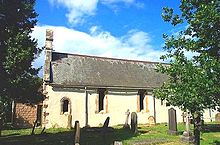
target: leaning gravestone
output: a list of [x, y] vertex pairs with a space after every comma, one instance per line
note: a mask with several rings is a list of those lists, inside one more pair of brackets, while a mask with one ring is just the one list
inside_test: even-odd
[[102, 135], [102, 140], [103, 144], [106, 144], [107, 140], [107, 136], [105, 135], [107, 135], [107, 131], [110, 119], [110, 117], [107, 117], [102, 128], [102, 133], [101, 131]]
[[137, 117], [137, 113], [136, 112], [132, 112], [131, 115], [131, 130], [135, 135], [138, 131], [137, 126], [138, 122]]
[[128, 129], [130, 129], [130, 127], [128, 123], [129, 115], [130, 115], [129, 108], [125, 113], [126, 117], [125, 124], [124, 123], [123, 128]]
[[217, 113], [215, 116], [215, 120], [216, 122], [220, 122], [220, 113]]
[[107, 117], [104, 123], [103, 128], [108, 128], [110, 117]]
[[176, 110], [174, 108], [170, 108], [168, 111], [169, 121], [168, 120], [169, 124], [169, 128], [168, 133], [174, 135], [178, 134], [177, 133], [177, 123], [176, 114]]

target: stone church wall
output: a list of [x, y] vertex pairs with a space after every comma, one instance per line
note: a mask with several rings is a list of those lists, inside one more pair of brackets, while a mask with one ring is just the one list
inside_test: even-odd
[[[126, 114], [125, 114], [128, 109], [130, 113], [133, 112], [137, 112], [138, 118], [138, 124], [145, 124], [149, 123], [149, 117], [154, 115], [154, 100], [152, 95], [146, 95], [144, 101], [144, 109], [139, 112], [137, 108], [138, 102], [137, 104], [138, 97], [137, 99], [137, 94], [128, 95], [112, 94], [106, 94], [104, 101], [104, 110], [97, 112], [97, 100], [98, 94], [95, 92], [88, 94], [88, 125], [93, 126], [98, 126], [102, 125], [107, 117], [110, 117], [109, 125], [111, 126], [125, 123]], [[46, 90], [48, 95], [44, 102], [44, 106], [46, 106], [43, 111], [46, 116], [42, 118], [46, 128], [55, 127], [64, 127], [64, 128], [68, 127], [69, 115], [71, 115], [72, 126], [74, 126], [74, 123], [77, 119], [80, 123], [81, 128], [86, 125], [86, 119], [85, 121], [86, 116], [85, 111], [86, 113], [85, 104], [85, 92], [81, 91], [74, 91], [74, 88], [69, 90], [61, 89], [57, 89], [47, 85]], [[168, 122], [168, 109], [170, 108], [163, 104], [162, 105], [160, 100], [155, 99], [156, 115], [156, 122], [159, 123], [164, 122]], [[69, 112], [62, 113], [61, 99], [68, 98], [70, 105]], [[181, 111], [177, 109], [177, 122], [182, 122]], [[130, 123], [130, 116], [129, 121]]]
[[[161, 100], [155, 99], [155, 104], [153, 95], [146, 95], [144, 100], [144, 109], [139, 112], [137, 108], [138, 104], [138, 98], [137, 94], [133, 93], [134, 94], [125, 95], [106, 93], [104, 100], [104, 109], [101, 111], [97, 111], [97, 102], [98, 94], [93, 89], [93, 92], [88, 93], [88, 125], [93, 127], [94, 126], [102, 126], [106, 118], [110, 117], [109, 125], [112, 126], [125, 123], [126, 116], [126, 112], [129, 108], [129, 112], [136, 112], [138, 117], [138, 124], [147, 124], [152, 122], [152, 118], [156, 119], [156, 123], [168, 123], [168, 110], [172, 107], [176, 110], [177, 122], [183, 122], [183, 115], [181, 110], [175, 107], [168, 105], [165, 101], [161, 102]], [[84, 90], [77, 90], [76, 88], [72, 88], [67, 90], [63, 89], [64, 88], [58, 89], [54, 88], [48, 85], [46, 88], [47, 92], [47, 99], [45, 99], [43, 103], [45, 107], [43, 111], [44, 116], [43, 119], [43, 127], [50, 128], [56, 128], [61, 127], [65, 128], [69, 126], [70, 123], [73, 128], [75, 120], [78, 120], [81, 127], [86, 126], [86, 95]], [[68, 112], [62, 112], [62, 99], [68, 99], [69, 103], [68, 108], [69, 106]], [[205, 120], [210, 121], [209, 117], [207, 112], [203, 115], [207, 116]], [[130, 122], [130, 115], [129, 117], [129, 124]], [[71, 115], [71, 120], [69, 119]]]

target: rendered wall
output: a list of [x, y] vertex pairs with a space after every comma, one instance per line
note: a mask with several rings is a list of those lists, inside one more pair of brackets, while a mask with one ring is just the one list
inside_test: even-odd
[[[118, 95], [106, 94], [107, 98], [107, 102], [105, 96], [104, 105], [104, 110], [100, 112], [97, 112], [97, 100], [98, 94], [94, 92], [88, 94], [88, 125], [93, 126], [98, 126], [102, 125], [107, 117], [110, 117], [109, 125], [111, 126], [120, 124], [124, 124], [126, 116], [125, 113], [129, 108], [130, 113], [136, 111], [138, 116], [138, 124], [144, 124], [148, 123], [148, 116], [154, 116], [154, 98], [150, 95], [146, 95], [144, 99], [148, 98], [148, 111], [146, 111], [146, 103], [143, 104], [145, 109], [140, 112], [137, 112], [137, 101], [137, 94], [131, 95]], [[47, 94], [48, 99], [45, 99], [44, 104], [46, 107], [43, 111], [46, 117], [42, 119], [46, 128], [57, 127], [62, 127], [66, 128], [68, 125], [68, 114], [70, 113], [72, 116], [72, 126], [74, 126], [74, 123], [77, 119], [80, 123], [81, 127], [85, 126], [86, 116], [86, 109], [85, 105], [86, 95], [84, 91], [78, 91], [75, 89], [71, 90], [59, 89], [52, 88], [51, 86], [46, 86]], [[161, 104], [161, 100], [155, 99], [156, 117], [156, 123], [168, 122], [168, 109], [173, 106], [166, 107], [166, 103]], [[68, 98], [71, 104], [71, 112], [62, 114], [61, 111], [61, 101], [63, 97]], [[177, 122], [183, 122], [182, 112], [180, 109], [176, 108], [175, 107], [177, 115]], [[205, 115], [207, 118], [207, 111]], [[130, 116], [129, 118], [129, 124], [130, 122]]]

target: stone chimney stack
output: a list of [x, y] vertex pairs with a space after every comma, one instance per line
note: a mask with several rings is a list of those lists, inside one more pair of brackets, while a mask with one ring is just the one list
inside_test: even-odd
[[50, 65], [52, 58], [53, 44], [52, 45], [53, 39], [53, 30], [48, 29], [46, 30], [46, 34], [45, 49], [45, 56], [44, 71], [44, 82], [49, 82], [51, 81], [50, 70]]

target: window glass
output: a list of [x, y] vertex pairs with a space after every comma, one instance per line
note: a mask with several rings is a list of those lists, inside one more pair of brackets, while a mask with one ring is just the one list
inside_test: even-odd
[[68, 112], [69, 101], [68, 100], [64, 100], [63, 103], [63, 113]]

